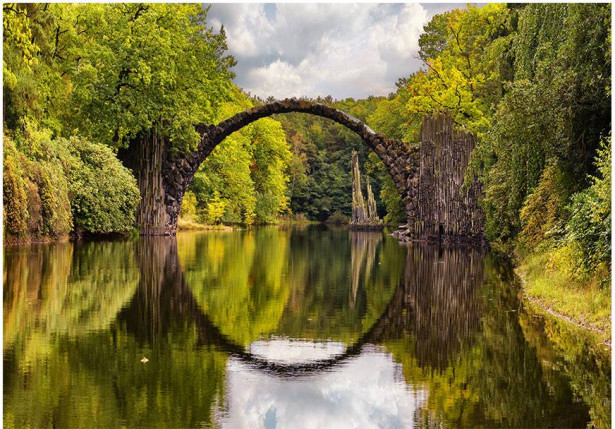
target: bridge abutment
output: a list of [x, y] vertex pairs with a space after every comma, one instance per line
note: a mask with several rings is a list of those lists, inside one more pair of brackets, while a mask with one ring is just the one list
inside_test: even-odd
[[177, 222], [173, 222], [169, 214], [169, 205], [167, 199], [167, 191], [169, 178], [163, 170], [167, 156], [167, 143], [165, 139], [158, 135], [155, 129], [143, 134], [132, 140], [128, 148], [119, 151], [118, 156], [124, 165], [132, 171], [136, 179], [140, 192], [141, 200], [137, 209], [135, 221], [141, 235], [153, 236], [164, 235], [175, 235]]
[[455, 128], [453, 119], [449, 116], [440, 115], [435, 117], [424, 117], [421, 128], [421, 144], [401, 156], [401, 163], [406, 166], [405, 176], [406, 186], [402, 190], [398, 185], [408, 220], [407, 224], [393, 234], [402, 241], [420, 241], [452, 245], [466, 244], [482, 246], [486, 244], [483, 234], [485, 217], [478, 200], [482, 194], [481, 186], [476, 178], [467, 180], [466, 175], [476, 140], [473, 135]]

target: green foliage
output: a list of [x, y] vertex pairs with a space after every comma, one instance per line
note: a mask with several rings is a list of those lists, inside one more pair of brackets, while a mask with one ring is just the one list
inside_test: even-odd
[[367, 124], [376, 131], [380, 133], [388, 138], [401, 140], [408, 143], [415, 144], [419, 142], [420, 122], [420, 116], [412, 113], [406, 108], [411, 96], [407, 85], [411, 79], [402, 79], [397, 83], [398, 89], [395, 94], [391, 94], [389, 97], [378, 102], [375, 108], [367, 118]]
[[209, 224], [219, 224], [223, 217], [225, 209], [226, 203], [220, 199], [219, 192], [216, 190], [211, 200], [207, 204], [207, 214], [206, 219]]
[[70, 89], [69, 79], [61, 65], [62, 59], [66, 60], [67, 37], [74, 33], [67, 28], [60, 29], [61, 13], [62, 6], [56, 5], [31, 4], [4, 4], [3, 9], [4, 42], [3, 47], [3, 91], [3, 104], [5, 112], [5, 126], [10, 129], [18, 129], [25, 130], [28, 120], [55, 131], [61, 129], [56, 116], [66, 105], [66, 96]]
[[177, 149], [185, 149], [196, 144], [198, 137], [193, 124], [213, 122], [218, 106], [228, 91], [232, 75], [227, 69], [235, 63], [232, 57], [224, 56], [226, 45], [224, 31], [216, 34], [206, 26], [207, 9], [198, 4], [89, 4], [73, 5], [67, 9], [73, 12], [74, 20], [69, 22], [80, 34], [70, 56], [73, 61], [68, 69], [74, 84], [71, 108], [66, 119], [79, 132], [100, 142], [124, 147], [130, 139], [155, 127], [160, 134], [170, 138]]
[[326, 223], [331, 224], [341, 225], [348, 224], [350, 221], [350, 217], [346, 216], [340, 212], [334, 212], [326, 221]]
[[251, 149], [252, 155], [251, 175], [256, 194], [255, 220], [260, 223], [272, 223], [276, 221], [278, 216], [288, 209], [288, 198], [285, 193], [289, 179], [286, 172], [291, 156], [284, 131], [280, 123], [272, 118], [263, 118], [253, 124]]
[[586, 174], [593, 170], [591, 163], [601, 136], [610, 129], [610, 99], [607, 89], [610, 85], [610, 52], [604, 48], [610, 26], [607, 6], [572, 4], [546, 5], [528, 5], [519, 12], [519, 30], [513, 39], [515, 81], [511, 83], [492, 120], [493, 125], [473, 156], [475, 164], [481, 164], [486, 188], [485, 208], [488, 220], [488, 239], [505, 242], [514, 239], [521, 229], [520, 212], [526, 199], [534, 190], [548, 165], [554, 162], [560, 171], [558, 207], [554, 209], [565, 223], [567, 214], [563, 209], [568, 203], [571, 195], [587, 186]]
[[504, 4], [489, 4], [483, 7], [468, 6], [466, 10], [455, 10], [435, 17], [425, 28], [425, 32], [418, 41], [421, 48], [419, 55], [428, 69], [417, 73], [409, 80], [409, 90], [411, 94], [407, 106], [410, 112], [426, 115], [444, 111], [449, 112], [458, 124], [465, 126], [481, 139], [489, 127], [491, 113], [500, 96], [501, 63], [505, 59], [506, 45], [506, 36], [509, 31], [509, 10]]
[[27, 186], [25, 176], [22, 168], [25, 157], [19, 153], [13, 141], [4, 134], [3, 155], [3, 215], [4, 233], [16, 236], [23, 236], [27, 231], [28, 210], [27, 203]]
[[[163, 337], [153, 345], [144, 343], [127, 328], [121, 312], [144, 295], [150, 297], [164, 289], [150, 277], [145, 283], [148, 287], [143, 294], [141, 260], [135, 260], [135, 255], [151, 256], [151, 252], [138, 252], [133, 242], [124, 240], [109, 242], [85, 242], [38, 246], [34, 244], [31, 252], [15, 247], [5, 249], [5, 274], [10, 280], [5, 286], [4, 317], [4, 345], [8, 356], [5, 362], [11, 369], [5, 378], [6, 398], [3, 423], [5, 427], [49, 427], [55, 425], [62, 427], [115, 427], [121, 421], [132, 427], [194, 427], [213, 420], [213, 414], [223, 401], [224, 377], [227, 358], [223, 353], [199, 346], [196, 330], [173, 326], [173, 333]], [[154, 266], [157, 280], [163, 279], [164, 265]], [[158, 326], [166, 326], [164, 316], [157, 313]], [[139, 361], [144, 354], [151, 358], [146, 367]], [[85, 404], [75, 408], [61, 404]]]
[[51, 139], [50, 133], [28, 126], [25, 136], [19, 138], [19, 148], [11, 137], [4, 135], [6, 155], [4, 159], [5, 177], [3, 188], [5, 209], [4, 216], [7, 234], [19, 237], [57, 237], [67, 234], [73, 227], [79, 231], [101, 233], [128, 231], [134, 223], [134, 213], [139, 200], [139, 194], [134, 177], [117, 159], [110, 148], [79, 139]]
[[226, 138], [223, 142], [216, 147], [201, 166], [189, 188], [195, 193], [198, 201], [198, 207], [205, 209], [216, 190], [225, 204], [225, 210], [223, 218], [224, 222], [240, 222], [253, 223], [256, 201], [254, 187], [250, 174], [251, 156], [249, 150], [250, 140], [247, 128], [243, 129]]
[[611, 255], [611, 170], [612, 166], [611, 157], [611, 136], [603, 141], [596, 160], [596, 164], [598, 171], [598, 176], [591, 176], [592, 186], [574, 195], [570, 207], [571, 215], [566, 225], [567, 239], [578, 244], [581, 251], [580, 266], [585, 273], [593, 273], [602, 263], [610, 267]]
[[[486, 186], [486, 196], [485, 201], [486, 211], [492, 215], [487, 217], [494, 223], [487, 227], [488, 239], [505, 241], [513, 238], [521, 230], [519, 214], [525, 199], [537, 185], [546, 163], [546, 159], [553, 151], [556, 141], [553, 125], [553, 119], [557, 113], [554, 97], [541, 88], [524, 81], [516, 84], [514, 88], [504, 97], [494, 118], [494, 123], [489, 136], [478, 150], [478, 155], [488, 151], [497, 161], [491, 165], [484, 179]], [[486, 158], [485, 165], [490, 162], [492, 158]]]
[[7, 235], [24, 238], [29, 235], [35, 237], [57, 237], [67, 234], [72, 226], [72, 218], [70, 210], [69, 187], [64, 171], [62, 162], [66, 159], [62, 154], [59, 142], [51, 140], [48, 133], [28, 127], [25, 137], [19, 139], [22, 144], [18, 145], [9, 135], [4, 134], [5, 150], [4, 164], [5, 172], [3, 188], [5, 230]]
[[[187, 234], [178, 237], [179, 260], [184, 268], [185, 279], [201, 308], [221, 331], [238, 344], [247, 345], [254, 341], [276, 335], [285, 337], [340, 341], [351, 344], [364, 334], [383, 313], [403, 273], [405, 254], [392, 239], [382, 240], [382, 235], [357, 233], [351, 241], [345, 231], [322, 234], [314, 234], [304, 231], [282, 231], [274, 227], [259, 227], [240, 233]], [[351, 285], [350, 278], [358, 280], [356, 285]], [[207, 258], [197, 257], [207, 253]]]
[[197, 200], [195, 194], [191, 191], [186, 191], [183, 198], [182, 203], [180, 210], [180, 217], [190, 220], [194, 220], [197, 214]]
[[562, 233], [562, 228], [561, 224], [563, 205], [566, 195], [562, 183], [561, 171], [555, 165], [551, 165], [545, 169], [538, 185], [534, 192], [528, 196], [525, 203], [520, 212], [520, 217], [523, 227], [519, 235], [522, 242], [526, 245], [534, 247], [545, 241], [555, 238]]
[[134, 222], [134, 216], [140, 197], [136, 181], [130, 172], [118, 161], [113, 152], [109, 147], [92, 143], [82, 139], [73, 138], [63, 141], [73, 157], [67, 164], [67, 176], [70, 182], [71, 206], [76, 229], [96, 233], [123, 232], [131, 229]]
[[4, 46], [3, 53], [5, 132], [15, 138], [18, 155], [13, 150], [4, 160], [8, 180], [3, 192], [8, 209], [5, 217], [8, 234], [19, 236], [58, 236], [69, 231], [74, 221], [75, 229], [99, 233], [129, 230], [138, 196], [131, 173], [118, 163], [112, 151], [102, 148], [100, 144], [124, 148], [133, 139], [154, 129], [173, 142], [173, 149], [181, 150], [194, 146], [198, 138], [193, 124], [214, 122], [220, 103], [228, 97], [232, 74], [227, 70], [235, 63], [231, 56], [225, 56], [226, 43], [223, 28], [218, 35], [206, 26], [207, 10], [196, 4], [4, 4], [3, 9]]
[[[291, 146], [292, 157], [290, 161], [289, 177], [290, 207], [293, 213], [305, 213], [309, 219], [324, 221], [337, 212], [347, 216], [351, 215], [352, 196], [351, 189], [351, 154], [353, 150], [358, 151], [360, 164], [364, 164], [370, 151], [366, 144], [356, 134], [345, 127], [327, 119], [311, 115], [298, 113], [291, 113], [275, 117], [281, 123], [286, 133], [287, 139]], [[386, 99], [374, 97], [356, 101], [352, 99], [348, 99], [335, 102], [329, 97], [324, 99], [318, 98], [316, 102], [327, 103], [369, 124], [368, 120]], [[375, 195], [380, 195], [385, 175], [378, 175], [372, 183]], [[375, 128], [379, 131], [386, 127], [402, 129], [403, 125], [392, 120]], [[378, 210], [383, 213], [386, 209], [381, 200], [377, 200]], [[386, 117], [385, 111], [380, 109], [381, 117]]]

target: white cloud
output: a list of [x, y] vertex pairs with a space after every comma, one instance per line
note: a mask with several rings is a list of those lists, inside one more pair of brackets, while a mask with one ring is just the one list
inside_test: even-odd
[[279, 94], [286, 94], [280, 98], [304, 95], [296, 91], [303, 87], [303, 80], [297, 68], [288, 63], [281, 61], [279, 59], [265, 66], [252, 69], [247, 71], [246, 76], [248, 82], [257, 82], [259, 87], [243, 87], [248, 91], [261, 96], [272, 94], [280, 96]]
[[358, 98], [370, 95], [384, 95], [394, 90], [397, 78], [408, 76], [419, 68], [420, 62], [416, 59], [419, 35], [432, 14], [421, 4], [300, 4], [284, 3], [275, 5], [251, 4], [213, 4], [210, 13], [210, 22], [216, 27], [224, 23], [227, 34], [230, 53], [238, 60], [236, 83], [253, 94], [265, 97], [272, 95], [277, 98], [306, 95], [311, 97], [331, 95], [335, 98], [353, 97]]
[[234, 358], [230, 359], [227, 365], [227, 379], [225, 412], [217, 416], [219, 426], [231, 428], [268, 428], [272, 427], [307, 428], [333, 427], [338, 428], [355, 428], [408, 427], [412, 426], [415, 410], [425, 405], [428, 391], [418, 388], [409, 388], [401, 375], [401, 368], [389, 355], [368, 347], [356, 358], [331, 371], [308, 377], [283, 379], [253, 370]]

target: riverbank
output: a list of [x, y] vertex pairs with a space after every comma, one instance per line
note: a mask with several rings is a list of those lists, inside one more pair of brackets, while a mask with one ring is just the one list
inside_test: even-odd
[[41, 237], [37, 238], [29, 237], [25, 237], [20, 238], [11, 236], [3, 238], [3, 245], [6, 246], [27, 245], [30, 244], [40, 244], [61, 243], [66, 242], [70, 240], [70, 236], [67, 234], [59, 237]]
[[555, 368], [563, 369], [572, 382], [571, 387], [577, 397], [581, 398], [589, 407], [591, 423], [588, 427], [609, 427], [611, 418], [610, 387], [610, 376], [611, 345], [603, 343], [601, 334], [593, 330], [582, 327], [564, 317], [544, 310], [539, 304], [526, 299], [522, 302], [526, 311], [520, 313], [520, 323], [526, 339], [538, 352], [544, 373], [548, 374]]
[[204, 231], [208, 230], [223, 231], [231, 231], [236, 228], [222, 224], [218, 225], [213, 225], [203, 224], [196, 222], [192, 220], [179, 218], [177, 225], [177, 231]]
[[609, 287], [600, 287], [600, 276], [596, 276], [583, 282], [576, 279], [563, 267], [549, 263], [547, 254], [537, 254], [529, 256], [519, 263], [516, 271], [522, 282], [524, 296], [529, 304], [544, 314], [564, 321], [579, 328], [594, 332], [598, 343], [611, 344], [611, 299]]

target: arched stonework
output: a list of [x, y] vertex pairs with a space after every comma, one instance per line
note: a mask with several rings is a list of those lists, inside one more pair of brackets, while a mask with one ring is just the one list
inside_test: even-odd
[[287, 99], [254, 107], [231, 117], [217, 125], [199, 125], [195, 127], [202, 137], [197, 150], [187, 155], [170, 155], [165, 159], [162, 172], [164, 178], [165, 198], [170, 228], [170, 233], [174, 233], [183, 196], [200, 165], [217, 145], [223, 141], [227, 136], [261, 118], [276, 114], [294, 112], [305, 113], [328, 118], [347, 127], [361, 137], [366, 143], [380, 158], [391, 175], [406, 206], [406, 213], [416, 213], [416, 204], [409, 194], [409, 187], [414, 182], [408, 180], [410, 176], [418, 175], [418, 148], [413, 148], [398, 140], [391, 140], [375, 132], [360, 121], [344, 112], [326, 105], [305, 100], [293, 99]]
[[475, 142], [470, 134], [455, 129], [452, 119], [448, 116], [428, 117], [423, 119], [421, 141], [421, 146], [411, 146], [401, 141], [389, 139], [375, 132], [357, 119], [333, 107], [305, 100], [287, 99], [254, 107], [235, 115], [217, 125], [200, 124], [195, 127], [201, 137], [197, 149], [189, 154], [170, 152], [167, 140], [150, 136], [141, 142], [137, 140], [119, 155], [126, 165], [133, 170], [141, 191], [142, 202], [137, 212], [137, 225], [143, 235], [175, 235], [181, 202], [186, 191], [200, 165], [218, 144], [222, 142], [227, 136], [261, 118], [276, 114], [294, 112], [305, 113], [328, 118], [347, 127], [361, 137], [372, 150], [380, 157], [396, 186], [404, 206], [407, 222], [396, 235], [400, 240], [415, 240], [448, 243], [472, 242], [485, 243], [482, 237], [484, 216], [477, 203], [481, 190], [477, 182], [468, 187], [463, 187], [464, 177]]

